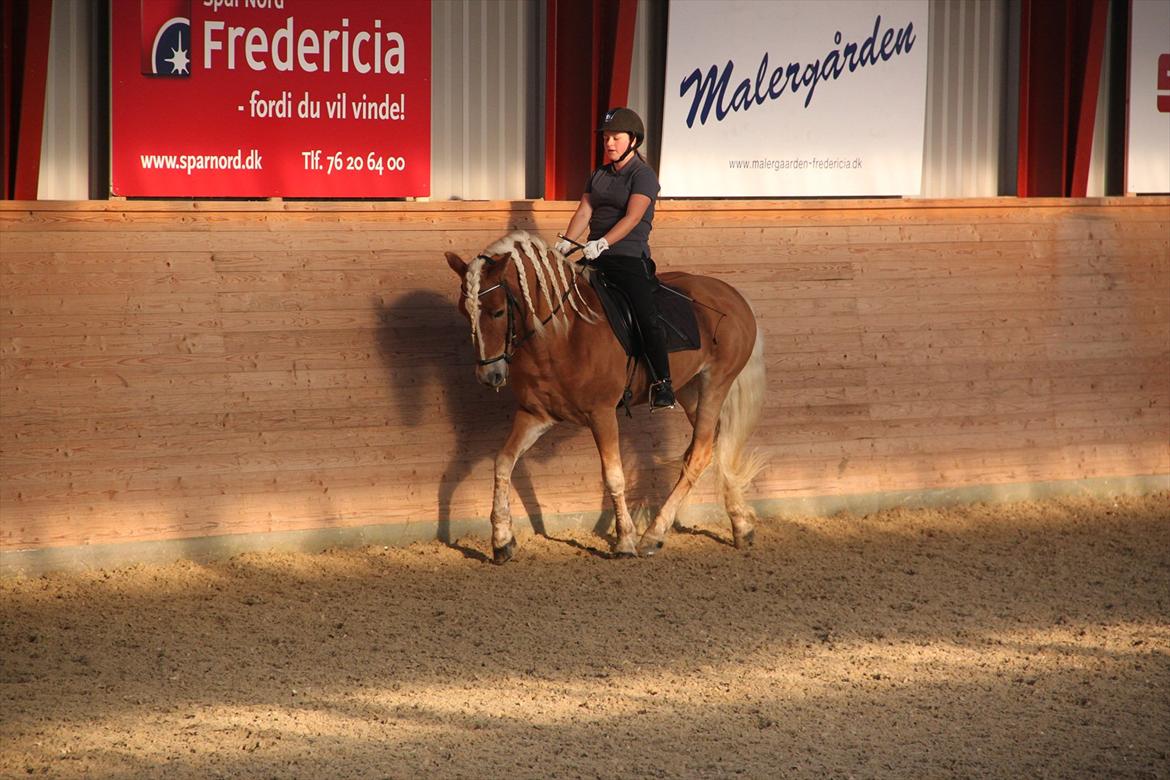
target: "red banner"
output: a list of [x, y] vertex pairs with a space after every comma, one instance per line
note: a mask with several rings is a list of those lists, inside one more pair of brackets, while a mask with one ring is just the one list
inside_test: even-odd
[[430, 169], [431, 0], [157, 0], [112, 0], [112, 173], [114, 194], [124, 196], [193, 197], [401, 197], [429, 195]]

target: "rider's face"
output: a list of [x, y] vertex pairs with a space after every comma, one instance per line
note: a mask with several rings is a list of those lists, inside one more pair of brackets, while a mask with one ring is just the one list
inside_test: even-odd
[[608, 163], [616, 162], [627, 150], [631, 144], [632, 138], [630, 134], [625, 132], [609, 132], [603, 132], [603, 144], [605, 152], [605, 162]]

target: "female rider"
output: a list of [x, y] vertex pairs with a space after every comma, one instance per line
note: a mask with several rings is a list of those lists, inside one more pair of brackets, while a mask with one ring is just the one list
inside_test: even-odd
[[565, 232], [566, 240], [558, 241], [553, 248], [565, 255], [572, 249], [571, 241], [580, 241], [588, 227], [588, 239], [582, 253], [612, 283], [626, 293], [630, 300], [638, 323], [651, 379], [650, 404], [652, 409], [674, 407], [675, 398], [671, 383], [665, 333], [653, 295], [657, 282], [648, 243], [654, 215], [654, 204], [660, 188], [656, 174], [637, 150], [645, 139], [645, 127], [637, 113], [628, 108], [617, 108], [607, 112], [599, 132], [603, 134], [604, 164], [591, 174], [579, 204]]

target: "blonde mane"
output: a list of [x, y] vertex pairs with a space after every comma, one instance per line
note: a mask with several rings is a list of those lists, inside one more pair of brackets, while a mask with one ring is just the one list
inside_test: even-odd
[[560, 304], [563, 299], [587, 323], [601, 322], [601, 316], [589, 306], [576, 285], [577, 271], [573, 264], [554, 249], [547, 246], [541, 239], [521, 230], [513, 232], [487, 247], [476, 258], [469, 262], [465, 278], [465, 293], [466, 307], [471, 323], [471, 335], [482, 359], [487, 359], [479, 331], [480, 304], [479, 297], [486, 256], [506, 255], [512, 260], [517, 270], [520, 288], [531, 329], [538, 335], [545, 335], [545, 324], [536, 313], [532, 291], [533, 283], [551, 315], [551, 322], [555, 331], [562, 332], [568, 323], [567, 307]]

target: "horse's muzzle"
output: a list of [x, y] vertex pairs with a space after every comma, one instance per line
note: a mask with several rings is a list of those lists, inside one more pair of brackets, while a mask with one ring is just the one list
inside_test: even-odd
[[477, 369], [477, 377], [480, 382], [490, 387], [498, 389], [507, 383], [507, 363], [499, 363], [481, 367]]

